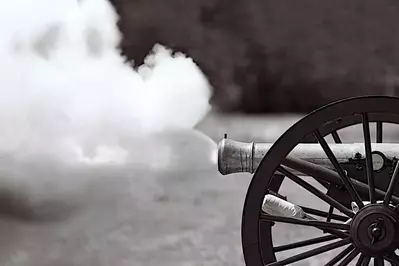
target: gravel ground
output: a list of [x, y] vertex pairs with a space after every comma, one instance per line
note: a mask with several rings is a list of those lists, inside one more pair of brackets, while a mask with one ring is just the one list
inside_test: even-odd
[[[13, 266], [148, 266], [154, 265], [173, 266], [217, 266], [222, 265], [243, 266], [240, 236], [241, 213], [244, 199], [251, 175], [243, 174], [221, 176], [208, 154], [214, 147], [196, 136], [170, 135], [163, 138], [163, 142], [173, 143], [171, 151], [175, 156], [172, 166], [167, 169], [133, 166], [129, 169], [108, 168], [88, 169], [66, 169], [49, 164], [38, 166], [31, 174], [26, 191], [15, 195], [12, 189], [0, 191], [0, 195], [5, 194], [3, 202], [11, 199], [14, 207], [0, 205], [0, 212], [31, 213], [17, 220], [5, 214], [0, 219], [1, 240], [0, 265]], [[244, 140], [273, 141], [301, 116], [295, 115], [272, 117], [247, 117], [210, 115], [197, 128], [217, 141], [227, 132], [232, 139]], [[296, 240], [308, 238], [313, 231], [282, 226], [274, 236], [278, 245]], [[305, 193], [300, 193], [294, 185], [287, 184], [283, 192], [291, 201], [311, 204], [315, 201]], [[331, 256], [322, 256], [317, 259], [303, 262], [296, 265], [320, 265]], [[12, 165], [22, 172], [32, 171], [28, 164]], [[1, 167], [10, 167], [10, 163], [2, 162]], [[10, 183], [4, 183], [0, 187], [10, 188]], [[24, 193], [28, 193], [30, 197], [26, 199]], [[188, 142], [181, 141], [184, 137]]]

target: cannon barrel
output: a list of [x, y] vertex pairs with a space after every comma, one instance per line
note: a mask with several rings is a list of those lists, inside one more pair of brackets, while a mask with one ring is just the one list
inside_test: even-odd
[[[265, 155], [267, 154], [268, 150], [272, 147], [273, 143], [255, 143], [257, 142], [246, 143], [224, 138], [218, 143], [218, 170], [223, 175], [246, 172], [249, 173], [254, 173]], [[290, 156], [320, 165], [330, 169], [334, 168], [321, 146], [317, 143], [300, 143], [288, 154]], [[336, 157], [339, 163], [347, 162], [351, 159], [361, 159], [365, 158], [364, 143], [350, 143], [348, 144], [328, 144]], [[387, 143], [372, 143], [373, 157], [373, 165], [375, 170], [381, 162], [379, 160], [380, 156], [374, 156], [376, 151], [388, 159], [399, 158], [399, 144]], [[299, 175], [303, 175], [302, 173], [294, 172]]]

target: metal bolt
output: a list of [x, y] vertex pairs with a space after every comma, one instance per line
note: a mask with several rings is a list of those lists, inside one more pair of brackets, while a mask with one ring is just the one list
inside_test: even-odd
[[373, 237], [378, 238], [381, 236], [381, 229], [377, 227], [376, 227], [372, 229], [372, 233]]

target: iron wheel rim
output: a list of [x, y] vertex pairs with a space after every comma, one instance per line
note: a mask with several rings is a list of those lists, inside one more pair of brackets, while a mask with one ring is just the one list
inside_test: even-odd
[[[358, 124], [360, 121], [347, 121], [338, 125], [332, 125], [331, 122], [341, 118], [344, 118], [363, 113], [369, 113], [374, 115], [375, 119], [369, 121], [375, 120], [390, 123], [399, 124], [399, 98], [386, 96], [364, 96], [362, 97], [356, 97], [340, 100], [320, 108], [310, 113], [290, 127], [272, 146], [263, 159], [253, 177], [248, 188], [245, 200], [242, 218], [242, 245], [245, 261], [247, 265], [252, 266], [265, 265], [268, 261], [263, 260], [260, 245], [262, 240], [260, 234], [260, 221], [262, 202], [267, 189], [271, 184], [272, 178], [277, 168], [295, 146], [302, 141], [314, 131], [324, 127], [323, 137], [330, 133], [331, 129], [341, 129], [354, 124]], [[273, 246], [270, 228], [267, 232], [262, 232], [270, 241], [269, 246]], [[275, 259], [273, 250], [271, 255]]]

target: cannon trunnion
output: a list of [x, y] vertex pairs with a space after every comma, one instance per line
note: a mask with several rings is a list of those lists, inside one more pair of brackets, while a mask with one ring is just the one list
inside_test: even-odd
[[[399, 98], [382, 96], [366, 96], [346, 99], [327, 105], [309, 114], [292, 126], [274, 143], [245, 143], [225, 138], [220, 141], [218, 148], [218, 169], [221, 174], [226, 175], [238, 173], [254, 173], [247, 192], [242, 217], [242, 244], [246, 266], [277, 265], [289, 265], [323, 256], [325, 262], [317, 265], [385, 265], [399, 265], [399, 256], [395, 254], [399, 246], [399, 163], [399, 144], [384, 142], [384, 125], [395, 126], [399, 133]], [[281, 239], [275, 239], [277, 224], [289, 224], [301, 228], [308, 228], [317, 232], [309, 234], [310, 238], [290, 243], [275, 245]], [[307, 193], [319, 201], [320, 205], [313, 202], [308, 206], [298, 203], [283, 193], [288, 189], [297, 191], [293, 186], [300, 188], [297, 193]], [[362, 136], [363, 142], [354, 142], [341, 136], [341, 132], [349, 130], [355, 136]]]

